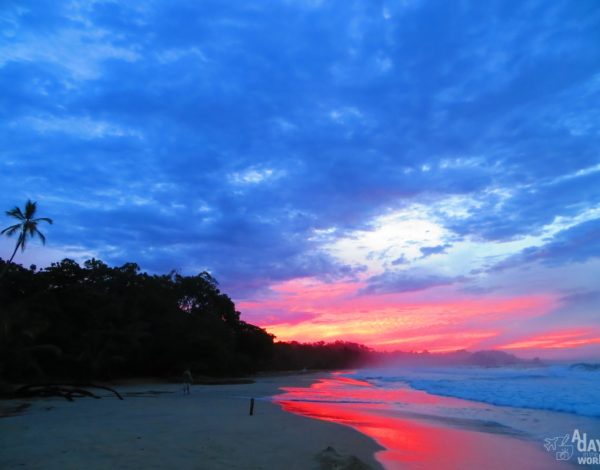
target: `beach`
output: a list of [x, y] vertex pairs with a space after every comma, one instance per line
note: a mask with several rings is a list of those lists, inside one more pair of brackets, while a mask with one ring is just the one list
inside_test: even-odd
[[[577, 426], [596, 433], [598, 420], [555, 412], [496, 406], [478, 402], [431, 394], [406, 386], [385, 389], [341, 373], [320, 373], [257, 378], [254, 383], [222, 385], [194, 385], [190, 396], [183, 395], [179, 384], [140, 383], [114, 386], [126, 398], [122, 401], [106, 391], [102, 399], [82, 398], [69, 402], [61, 398], [26, 400], [31, 406], [19, 414], [0, 418], [0, 468], [77, 469], [140, 468], [219, 469], [329, 469], [345, 470], [378, 469], [550, 469], [573, 468], [573, 463], [559, 461], [543, 447], [544, 439]], [[25, 404], [23, 399], [2, 402], [5, 411]], [[255, 398], [254, 414], [249, 416], [250, 398]]]
[[[308, 418], [286, 412], [268, 397], [279, 393], [282, 386], [308, 386], [324, 374], [301, 375], [257, 378], [255, 383], [231, 385], [193, 385], [191, 395], [184, 397], [178, 384], [143, 384], [114, 386], [124, 397], [123, 402], [108, 392], [101, 393], [102, 399], [82, 398], [69, 402], [62, 398], [5, 401], [0, 404], [6, 411], [27, 402], [32, 404], [22, 414], [0, 418], [0, 468], [63, 469], [136, 469], [140, 468], [215, 469], [294, 469], [344, 468], [334, 466], [341, 462], [349, 469], [382, 468], [372, 455], [382, 448], [368, 437], [349, 427]], [[249, 415], [249, 404], [252, 397], [256, 398], [253, 417]]]

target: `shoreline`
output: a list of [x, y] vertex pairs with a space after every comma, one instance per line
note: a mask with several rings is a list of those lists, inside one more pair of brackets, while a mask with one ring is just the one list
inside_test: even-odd
[[573, 462], [561, 461], [544, 448], [544, 438], [562, 435], [574, 425], [583, 424], [586, 430], [596, 429], [598, 423], [542, 410], [496, 407], [489, 404], [431, 394], [405, 386], [394, 389], [381, 389], [367, 382], [334, 373], [308, 388], [286, 387], [285, 393], [276, 398], [287, 411], [349, 426], [371, 437], [383, 447], [375, 457], [387, 470], [404, 469], [418, 469], [457, 468], [472, 470], [483, 468], [498, 470], [509, 468], [534, 470], [563, 469], [572, 468]]
[[[126, 399], [122, 401], [101, 392], [102, 399], [78, 398], [72, 403], [61, 397], [5, 400], [3, 407], [29, 406], [20, 413], [0, 418], [0, 468], [23, 467], [45, 469], [83, 468], [90, 469], [118, 468], [247, 469], [310, 469], [345, 468], [352, 469], [383, 469], [374, 456], [381, 448], [373, 439], [350, 427], [305, 417], [285, 411], [270, 398], [281, 393], [281, 388], [290, 386], [309, 387], [327, 373], [254, 377], [255, 383], [194, 385], [190, 396], [182, 396], [180, 384], [159, 383], [112, 384]], [[249, 416], [249, 398], [255, 398], [254, 416]]]

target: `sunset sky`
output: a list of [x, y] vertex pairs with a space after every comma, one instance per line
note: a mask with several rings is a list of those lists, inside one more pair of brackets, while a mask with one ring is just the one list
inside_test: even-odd
[[[380, 349], [445, 351], [497, 348], [523, 356], [600, 357], [600, 3], [596, 0], [533, 1], [363, 0], [43, 1], [3, 0], [0, 9], [0, 208], [6, 210], [30, 198], [39, 202], [40, 215], [54, 218], [55, 225], [42, 228], [49, 240], [45, 248], [34, 242], [15, 262], [44, 266], [67, 256], [80, 261], [94, 256], [117, 266], [132, 260], [151, 273], [210, 271], [236, 303], [245, 320], [265, 327], [281, 340], [352, 340]], [[0, 240], [0, 257], [9, 258], [15, 240]], [[1, 217], [2, 229], [11, 220]]]

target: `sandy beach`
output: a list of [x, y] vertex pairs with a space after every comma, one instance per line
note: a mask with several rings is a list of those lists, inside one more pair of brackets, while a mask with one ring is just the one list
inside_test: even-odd
[[[543, 435], [556, 435], [559, 430], [579, 427], [596, 434], [598, 420], [551, 412], [500, 407], [425, 393], [406, 386], [390, 390], [380, 389], [367, 382], [352, 379], [338, 373], [319, 373], [256, 378], [256, 383], [220, 385], [193, 385], [191, 395], [183, 395], [181, 385], [164, 383], [123, 383], [114, 387], [126, 398], [122, 401], [106, 391], [102, 393], [102, 399], [80, 398], [72, 402], [59, 398], [2, 401], [3, 417], [0, 421], [0, 468], [69, 469], [135, 469], [139, 468], [218, 469], [318, 469], [322, 470], [407, 469], [527, 469], [572, 468], [568, 463], [558, 461], [542, 447]], [[250, 398], [255, 398], [254, 414], [249, 416]], [[19, 413], [9, 412], [30, 405]]]
[[[102, 393], [103, 399], [80, 398], [72, 402], [59, 398], [27, 400], [32, 405], [24, 413], [0, 419], [0, 468], [65, 469], [136, 469], [140, 468], [215, 469], [308, 469], [331, 468], [343, 461], [348, 469], [382, 468], [372, 455], [382, 449], [370, 438], [348, 427], [287, 413], [267, 397], [277, 394], [282, 386], [310, 386], [320, 375], [301, 375], [261, 378], [252, 384], [228, 385], [194, 385], [190, 396], [183, 396], [179, 384], [141, 384], [114, 387], [126, 396], [123, 402], [108, 393]], [[19, 406], [24, 400], [10, 400], [0, 404], [5, 410]], [[256, 397], [254, 416], [249, 416], [250, 397]], [[360, 459], [364, 466], [350, 456]]]

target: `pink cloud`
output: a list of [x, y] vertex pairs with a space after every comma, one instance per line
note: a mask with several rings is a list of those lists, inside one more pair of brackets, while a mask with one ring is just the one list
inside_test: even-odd
[[600, 344], [600, 330], [589, 328], [580, 328], [578, 329], [570, 329], [555, 331], [523, 338], [520, 340], [498, 346], [499, 349], [512, 350], [534, 349], [538, 350], [551, 349], [563, 349]]
[[470, 296], [456, 291], [451, 287], [442, 287], [425, 291], [409, 293], [363, 294], [364, 282], [324, 283], [308, 277], [285, 282], [272, 286], [273, 295], [268, 298], [242, 302], [238, 305], [245, 315], [250, 314], [254, 320], [282, 341], [332, 341], [337, 340], [356, 341], [381, 350], [392, 350], [396, 349], [441, 351], [483, 348], [495, 339], [512, 328], [513, 323], [546, 314], [558, 304], [556, 296], [549, 294], [536, 294], [513, 296]]

